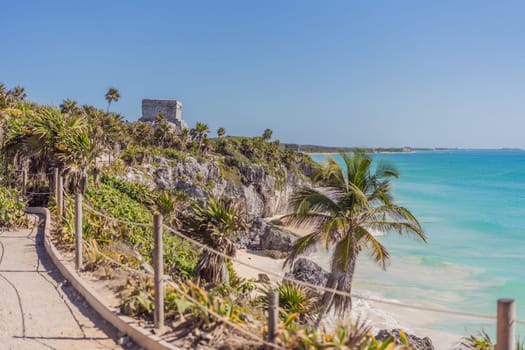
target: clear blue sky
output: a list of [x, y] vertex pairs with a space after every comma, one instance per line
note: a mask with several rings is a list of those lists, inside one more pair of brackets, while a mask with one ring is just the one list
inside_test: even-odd
[[191, 126], [197, 121], [207, 122], [213, 130], [222, 125], [230, 134], [255, 136], [270, 127], [280, 141], [343, 146], [372, 146], [525, 147], [525, 3], [518, 1], [281, 1], [77, 1], [17, 1], [4, 1], [0, 7], [2, 34], [0, 56], [0, 81], [11, 87], [19, 84], [25, 87], [31, 99], [39, 103], [58, 104], [66, 97], [101, 107], [105, 107], [104, 94], [110, 85], [120, 89], [121, 100], [112, 108], [130, 120], [139, 119], [141, 98], [173, 98], [183, 101], [185, 118]]

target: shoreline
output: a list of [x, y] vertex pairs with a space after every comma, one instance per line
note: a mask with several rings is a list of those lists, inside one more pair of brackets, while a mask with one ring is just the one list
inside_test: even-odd
[[[445, 323], [449, 319], [458, 321], [458, 317], [437, 314], [419, 310], [406, 308], [386, 303], [398, 301], [389, 299], [382, 295], [381, 291], [377, 292], [373, 289], [367, 288], [366, 283], [366, 276], [376, 274], [382, 270], [365, 256], [360, 256], [358, 262], [354, 279], [353, 292], [360, 296], [369, 297], [379, 300], [385, 300], [385, 304], [374, 301], [369, 301], [354, 297], [353, 302], [354, 306], [350, 315], [353, 320], [358, 318], [367, 320], [372, 327], [373, 332], [377, 333], [380, 329], [393, 329], [398, 328], [422, 338], [429, 337], [436, 349], [453, 349], [464, 334], [455, 334], [446, 330], [440, 330], [433, 327], [436, 323]], [[283, 259], [274, 259], [258, 251], [243, 249], [237, 251], [237, 259], [261, 269], [270, 271], [282, 277], [289, 269], [282, 269]], [[259, 271], [246, 266], [234, 263], [235, 269], [240, 277], [258, 279]], [[313, 253], [303, 257], [313, 261], [325, 269], [328, 262], [324, 260], [322, 254]], [[278, 226], [299, 236], [305, 235], [306, 230], [288, 226]], [[328, 315], [324, 321], [326, 328], [333, 328], [338, 320], [335, 316]], [[421, 304], [420, 300], [402, 300], [406, 304], [415, 303], [421, 306], [435, 306]], [[274, 276], [268, 276], [271, 282], [275, 282], [279, 279]], [[404, 265], [396, 266], [396, 270], [405, 270]], [[372, 286], [376, 288], [388, 287], [387, 283], [383, 286]], [[278, 217], [271, 217], [264, 220], [271, 221]]]
[[[359, 317], [366, 319], [371, 324], [374, 334], [381, 329], [390, 329], [399, 328], [404, 330], [408, 333], [413, 334], [419, 337], [429, 337], [434, 345], [436, 349], [453, 349], [453, 347], [460, 339], [461, 335], [454, 334], [449, 332], [431, 329], [431, 326], [440, 318], [438, 314], [412, 309], [405, 309], [398, 306], [384, 304], [379, 302], [363, 300], [355, 296], [353, 299], [354, 306], [350, 316], [353, 320]], [[287, 271], [282, 268], [283, 259], [275, 259], [264, 255], [257, 251], [243, 249], [237, 251], [237, 259], [245, 263], [248, 263], [262, 269], [270, 271], [281, 276]], [[234, 262], [234, 268], [239, 276], [247, 279], [252, 278], [257, 279], [260, 271]], [[391, 302], [396, 300], [390, 300], [380, 295], [369, 290], [360, 288], [359, 283], [355, 283], [354, 292], [361, 296], [368, 296], [379, 300], [383, 299], [387, 302]], [[360, 261], [359, 266], [361, 275], [366, 269], [365, 273], [372, 272], [375, 267], [371, 262]], [[327, 328], [332, 328], [338, 322], [335, 317], [328, 315], [324, 322]], [[268, 275], [271, 282], [278, 282], [278, 277]], [[443, 319], [448, 319], [446, 315]], [[312, 259], [317, 263], [316, 259]]]

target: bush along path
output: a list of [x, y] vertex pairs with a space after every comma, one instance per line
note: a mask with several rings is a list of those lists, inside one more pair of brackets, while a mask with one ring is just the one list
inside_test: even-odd
[[56, 269], [48, 257], [43, 244], [44, 229], [43, 224], [39, 224], [40, 219], [35, 216], [32, 228], [0, 232], [0, 349], [122, 349], [117, 343], [117, 331], [96, 314], [66, 281]]

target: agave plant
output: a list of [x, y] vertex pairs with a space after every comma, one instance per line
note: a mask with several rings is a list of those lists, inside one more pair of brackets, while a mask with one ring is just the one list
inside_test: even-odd
[[176, 201], [174, 197], [167, 191], [163, 191], [156, 197], [156, 208], [164, 218], [166, 221], [170, 222], [176, 208]]
[[494, 345], [490, 337], [483, 328], [481, 331], [476, 334], [472, 334], [461, 339], [459, 343], [456, 347], [457, 350], [494, 350]]
[[270, 290], [277, 290], [279, 297], [280, 317], [284, 320], [291, 314], [296, 314], [299, 321], [303, 322], [311, 320], [318, 311], [319, 307], [319, 297], [315, 292], [308, 288], [294, 283], [287, 282], [283, 282], [273, 286], [261, 288], [262, 295], [259, 299], [262, 305], [267, 306], [268, 304], [268, 300], [267, 295]]
[[[236, 253], [236, 249], [233, 240], [233, 235], [239, 231], [245, 229], [245, 225], [241, 217], [238, 209], [232, 200], [224, 198], [218, 200], [211, 198], [206, 206], [202, 206], [198, 203], [194, 204], [193, 208], [194, 214], [192, 219], [191, 232], [213, 249], [221, 252], [231, 257], [235, 257]], [[227, 259], [207, 249], [203, 249], [198, 260], [195, 272], [198, 282], [202, 279], [209, 283], [216, 284], [223, 282], [227, 282], [229, 278], [226, 263]]]

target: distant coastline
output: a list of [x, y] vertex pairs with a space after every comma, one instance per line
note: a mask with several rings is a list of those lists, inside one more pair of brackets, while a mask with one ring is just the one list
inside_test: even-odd
[[303, 145], [299, 144], [285, 143], [283, 147], [310, 154], [331, 154], [341, 152], [352, 152], [359, 150], [369, 153], [399, 153], [422, 152], [447, 151], [455, 151], [466, 150], [464, 151], [477, 150], [512, 151], [524, 151], [520, 148], [509, 148], [505, 147], [501, 148], [469, 148], [447, 147], [424, 148], [418, 147], [390, 147], [386, 148], [382, 147], [339, 147], [333, 146], [311, 145]]
[[359, 150], [369, 153], [406, 153], [416, 151], [423, 151], [446, 150], [457, 150], [457, 148], [424, 148], [402, 147], [391, 147], [387, 148], [379, 147], [337, 147], [333, 146], [311, 145], [308, 144], [306, 145], [287, 143], [283, 145], [286, 146], [285, 147], [306, 153], [327, 154], [335, 153], [340, 152], [353, 152]]

